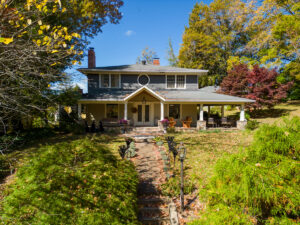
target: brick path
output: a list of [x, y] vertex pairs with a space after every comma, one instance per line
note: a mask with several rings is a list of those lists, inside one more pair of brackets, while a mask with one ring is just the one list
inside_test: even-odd
[[164, 183], [166, 177], [165, 176], [163, 170], [163, 163], [159, 152], [157, 148], [151, 143], [136, 143], [137, 153], [138, 155], [134, 162], [140, 178], [140, 181], [138, 189], [139, 201], [139, 219], [142, 224], [169, 224], [168, 200], [161, 195], [160, 187], [162, 183]]

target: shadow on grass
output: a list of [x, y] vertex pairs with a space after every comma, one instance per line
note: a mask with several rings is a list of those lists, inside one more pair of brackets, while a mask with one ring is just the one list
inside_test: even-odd
[[264, 109], [262, 110], [261, 110], [250, 112], [250, 117], [254, 119], [272, 118], [277, 118], [288, 115], [291, 112], [296, 110], [288, 109]]

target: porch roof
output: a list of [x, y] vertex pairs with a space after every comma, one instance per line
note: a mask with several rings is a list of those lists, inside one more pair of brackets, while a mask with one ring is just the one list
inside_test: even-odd
[[197, 90], [156, 90], [154, 91], [147, 87], [143, 87], [135, 90], [102, 90], [96, 94], [92, 95], [88, 94], [82, 96], [84, 97], [78, 101], [82, 103], [95, 102], [125, 102], [132, 98], [130, 97], [136, 96], [143, 91], [147, 91], [150, 94], [155, 97], [159, 100], [163, 102], [200, 103], [231, 104], [251, 103], [256, 101], [250, 99], [237, 97], [233, 96]]

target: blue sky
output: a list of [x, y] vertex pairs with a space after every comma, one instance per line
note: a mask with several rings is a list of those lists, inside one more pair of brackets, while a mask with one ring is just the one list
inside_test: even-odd
[[[177, 55], [182, 41], [182, 36], [185, 28], [188, 24], [189, 15], [191, 12], [195, 3], [201, 1], [193, 0], [124, 0], [124, 6], [120, 8], [124, 18], [121, 19], [119, 24], [107, 24], [102, 28], [103, 32], [99, 34], [92, 40], [89, 47], [95, 47], [96, 57], [96, 66], [106, 66], [130, 64], [134, 64], [141, 52], [146, 46], [155, 51], [160, 59], [161, 65], [168, 65], [167, 57], [168, 41], [171, 37], [175, 54]], [[76, 77], [76, 83], [86, 91], [86, 83], [85, 76], [80, 75]], [[87, 57], [85, 57], [80, 67], [87, 67]], [[204, 3], [208, 4], [213, 0], [205, 0]], [[75, 73], [77, 66], [70, 71]]]

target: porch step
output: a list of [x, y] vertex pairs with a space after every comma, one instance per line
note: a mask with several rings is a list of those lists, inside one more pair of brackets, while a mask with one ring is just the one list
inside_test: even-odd
[[133, 131], [138, 132], [158, 132], [160, 131], [159, 127], [135, 127], [131, 130]]

